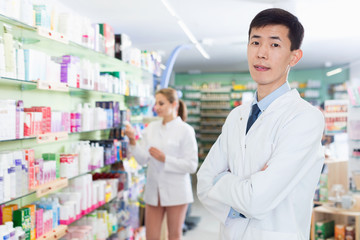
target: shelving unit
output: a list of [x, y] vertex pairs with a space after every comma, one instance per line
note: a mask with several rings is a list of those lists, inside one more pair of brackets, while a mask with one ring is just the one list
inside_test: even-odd
[[244, 87], [242, 90], [234, 90], [232, 86], [227, 86], [216, 88], [211, 88], [203, 89], [199, 87], [193, 87], [186, 86], [177, 88], [183, 92], [183, 99], [188, 108], [189, 116], [187, 122], [194, 127], [197, 134], [197, 140], [199, 148], [199, 159], [201, 163], [204, 160], [211, 147], [214, 143], [220, 134], [222, 126], [224, 123], [227, 116], [233, 108], [241, 104], [242, 94], [245, 92], [252, 92], [255, 90], [249, 90]]
[[201, 94], [200, 89], [192, 89], [186, 88], [188, 89], [182, 89], [183, 94], [183, 98], [182, 99], [186, 105], [187, 107], [188, 112], [188, 116], [187, 123], [191, 125], [194, 129], [196, 134], [196, 137], [199, 148], [200, 148], [199, 138], [200, 136], [200, 102]]
[[[33, 27], [0, 14], [0, 28], [3, 29], [3, 25], [11, 26], [11, 33], [14, 39], [22, 43], [23, 49], [33, 49], [44, 52], [51, 56], [59, 57], [65, 55], [70, 55], [90, 60], [91, 62], [100, 64], [100, 72], [127, 72], [127, 81], [139, 83], [152, 81], [152, 74], [146, 71], [104, 54], [87, 48], [66, 39], [66, 36], [40, 28]], [[120, 110], [126, 109], [125, 100], [126, 96], [114, 93], [69, 87], [67, 84], [51, 82], [51, 79], [47, 79], [48, 83], [42, 79], [36, 82], [13, 78], [4, 77], [0, 75], [0, 99], [4, 99], [23, 100], [26, 107], [31, 106], [50, 106], [52, 110], [71, 112], [80, 104], [87, 103], [93, 104], [97, 101], [111, 100], [121, 102]], [[106, 128], [72, 133], [64, 132], [55, 132], [17, 139], [8, 139], [0, 140], [0, 151], [5, 151], [31, 148], [35, 150], [36, 158], [40, 158], [39, 154], [46, 152], [57, 153], [62, 153], [69, 149], [73, 142], [83, 140], [104, 139], [108, 137], [109, 133], [112, 128]], [[69, 178], [59, 178], [54, 181], [46, 183], [28, 191], [28, 192], [10, 200], [0, 203], [2, 205], [13, 203], [17, 203], [20, 207], [37, 201], [39, 198], [60, 190], [68, 186], [69, 182], [76, 178], [95, 171], [103, 171], [108, 170], [110, 165]], [[61, 225], [37, 239], [49, 240], [62, 238], [67, 232], [67, 225]], [[144, 97], [142, 96], [134, 96], [131, 92], [125, 95], [131, 95], [134, 97]], [[114, 198], [124, 193], [118, 192]], [[0, 30], [0, 35], [2, 35], [2, 30]]]
[[91, 60], [90, 61], [101, 63], [101, 71], [105, 72], [124, 71], [142, 76], [142, 70], [136, 67], [102, 53], [87, 48], [76, 43], [70, 41], [64, 36], [39, 27], [33, 27], [16, 20], [0, 14], [0, 22], [8, 24], [12, 26], [12, 33], [15, 39], [19, 40], [24, 44], [24, 48], [29, 48], [44, 51], [52, 56], [72, 55]]
[[58, 227], [47, 233], [43, 235], [36, 239], [39, 240], [56, 240], [60, 239], [64, 236], [65, 236], [67, 232], [68, 226], [64, 225], [59, 225]]
[[354, 225], [355, 227], [355, 240], [360, 240], [360, 212], [349, 211], [340, 209], [338, 209], [324, 206], [314, 207], [312, 218], [313, 218], [312, 223], [311, 230], [312, 228], [311, 235], [311, 240], [315, 240], [315, 224], [317, 221], [328, 220], [334, 220], [336, 225], [337, 224]]
[[201, 144], [201, 148], [199, 150], [199, 155], [200, 161], [203, 161], [211, 148], [211, 147], [215, 142], [221, 132], [221, 128], [225, 120], [231, 109], [230, 102], [231, 99], [230, 94], [231, 88], [227, 87], [223, 87], [218, 89], [202, 89], [201, 93], [200, 106], [200, 119], [201, 117], [200, 126], [200, 136], [199, 140]]

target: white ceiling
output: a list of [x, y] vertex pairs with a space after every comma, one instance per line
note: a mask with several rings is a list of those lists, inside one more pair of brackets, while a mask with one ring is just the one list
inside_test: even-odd
[[[206, 72], [228, 72], [247, 71], [246, 49], [248, 28], [251, 20], [259, 11], [271, 7], [279, 7], [287, 9], [299, 17], [305, 29], [305, 36], [302, 48], [304, 52], [303, 58], [295, 68], [299, 69], [324, 67], [326, 62], [334, 66], [346, 64], [360, 59], [360, 0], [354, 0], [226, 0], [168, 0], [168, 2], [200, 42], [212, 42], [212, 46], [203, 44], [204, 48], [210, 56], [209, 60], [205, 59], [195, 48], [181, 51], [174, 65], [174, 72], [181, 72], [197, 71]], [[125, 33], [130, 36], [133, 46], [141, 49], [160, 51], [163, 55], [163, 63], [165, 64], [171, 52], [176, 46], [189, 43], [188, 38], [177, 23], [177, 19], [170, 14], [160, 0], [60, 0], [63, 4], [74, 10], [79, 14], [89, 17], [94, 22], [104, 22], [109, 24], [113, 27], [116, 34]]]

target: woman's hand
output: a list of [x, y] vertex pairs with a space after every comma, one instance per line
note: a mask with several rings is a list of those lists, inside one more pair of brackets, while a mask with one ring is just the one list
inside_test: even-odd
[[129, 138], [130, 144], [131, 145], [136, 145], [135, 134], [135, 130], [129, 123], [127, 124], [126, 125], [125, 132], [124, 132], [127, 137]]
[[161, 162], [165, 162], [165, 154], [161, 151], [158, 149], [154, 147], [151, 147], [149, 150], [150, 155], [157, 160]]

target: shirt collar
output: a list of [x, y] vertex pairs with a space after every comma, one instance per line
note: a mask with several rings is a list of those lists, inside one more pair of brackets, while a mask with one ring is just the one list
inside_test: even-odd
[[258, 103], [257, 98], [257, 92], [253, 101], [252, 105], [257, 104], [258, 104], [258, 106], [261, 111], [261, 112], [265, 111], [270, 104], [276, 99], [286, 93], [291, 90], [289, 83], [286, 81], [284, 84], [268, 95], [260, 101]]
[[178, 115], [176, 118], [168, 122], [164, 125], [165, 124], [160, 124], [163, 126], [167, 128], [168, 127], [170, 127], [175, 124], [179, 121], [182, 121], [180, 117]]

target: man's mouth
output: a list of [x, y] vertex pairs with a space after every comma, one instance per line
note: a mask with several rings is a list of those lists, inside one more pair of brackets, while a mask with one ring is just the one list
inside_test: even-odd
[[254, 65], [255, 69], [258, 71], [266, 71], [270, 69], [271, 68], [261, 65]]

